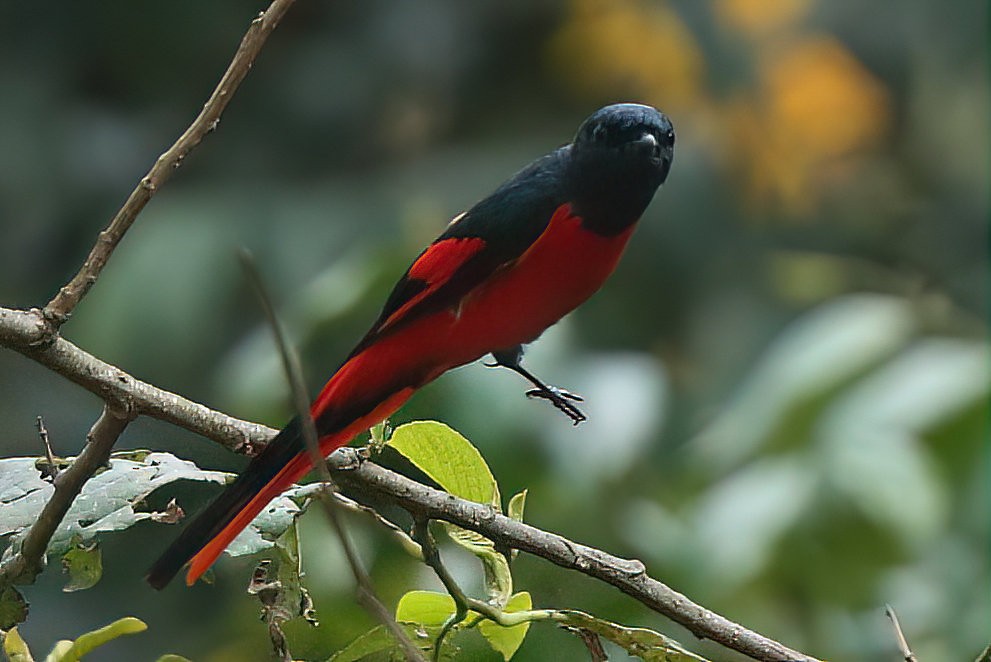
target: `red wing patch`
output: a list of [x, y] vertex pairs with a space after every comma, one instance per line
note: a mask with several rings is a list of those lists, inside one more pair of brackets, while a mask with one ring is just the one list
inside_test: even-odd
[[407, 300], [383, 321], [376, 331], [381, 332], [404, 317], [410, 310], [450, 280], [462, 265], [470, 258], [482, 250], [486, 244], [485, 240], [477, 237], [448, 238], [433, 244], [425, 250], [410, 268], [406, 276], [407, 280], [420, 281], [426, 286]]

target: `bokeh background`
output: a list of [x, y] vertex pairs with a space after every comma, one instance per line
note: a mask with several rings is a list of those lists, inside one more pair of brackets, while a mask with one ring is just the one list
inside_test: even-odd
[[[436, 418], [454, 426], [480, 447], [507, 495], [528, 488], [527, 520], [571, 538], [645, 561], [651, 573], [711, 608], [798, 648], [831, 660], [897, 660], [883, 604], [894, 604], [919, 660], [971, 660], [991, 637], [988, 572], [987, 321], [988, 121], [987, 2], [763, 0], [377, 1], [298, 3], [272, 38], [218, 128], [150, 204], [64, 332], [74, 343], [144, 379], [239, 416], [278, 425], [290, 415], [272, 344], [233, 257], [239, 245], [253, 250], [318, 388], [372, 319], [395, 278], [445, 223], [531, 159], [567, 141], [580, 121], [599, 105], [620, 100], [652, 103], [671, 115], [678, 137], [673, 173], [648, 211], [618, 271], [599, 295], [544, 336], [528, 355], [536, 373], [585, 395], [591, 421], [577, 429], [546, 405], [525, 401], [519, 377], [473, 364], [427, 387], [394, 420]], [[78, 267], [99, 231], [153, 161], [191, 120], [221, 74], [259, 2], [5, 3], [0, 13], [0, 303], [26, 307], [44, 304]], [[213, 585], [152, 592], [140, 577], [175, 530], [148, 523], [104, 541], [105, 578], [93, 590], [63, 595], [57, 567], [25, 591], [33, 607], [22, 632], [39, 655], [54, 642], [130, 614], [148, 621], [148, 633], [117, 642], [96, 659], [150, 659], [168, 651], [207, 661], [267, 659], [267, 638], [254, 601], [243, 593], [251, 563], [224, 561]], [[8, 350], [0, 353], [0, 450], [4, 456], [38, 453], [34, 417], [44, 415], [58, 453], [74, 454], [99, 410], [99, 400]], [[295, 657], [321, 660], [372, 625], [355, 603], [336, 542], [317, 516], [304, 522], [304, 562], [323, 625], [288, 627]], [[535, 559], [521, 556], [514, 565], [518, 589], [530, 590], [538, 606], [581, 608], [617, 621], [658, 628], [720, 661], [737, 658], [693, 637], [614, 590]], [[437, 583], [372, 524], [355, 519], [352, 530], [385, 602]], [[236, 468], [242, 461], [187, 432], [142, 419], [128, 428], [120, 445], [170, 450], [210, 468]], [[582, 659], [577, 638], [536, 624], [516, 660]], [[450, 562], [469, 587], [478, 578], [471, 561], [449, 551]], [[196, 485], [175, 490], [189, 510], [212, 491]], [[496, 659], [469, 638], [470, 659]]]

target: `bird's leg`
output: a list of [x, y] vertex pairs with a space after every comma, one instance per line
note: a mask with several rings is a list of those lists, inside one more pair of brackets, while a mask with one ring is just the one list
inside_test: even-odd
[[545, 384], [521, 365], [523, 354], [523, 348], [521, 344], [509, 349], [491, 352], [496, 363], [486, 365], [490, 367], [501, 366], [512, 370], [525, 378], [536, 387], [526, 392], [527, 397], [545, 399], [571, 419], [575, 426], [588, 419], [572, 402], [583, 402], [583, 397], [563, 389]]

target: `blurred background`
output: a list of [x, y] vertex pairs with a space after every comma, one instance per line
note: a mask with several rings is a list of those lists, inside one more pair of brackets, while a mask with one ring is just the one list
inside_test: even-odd
[[[449, 220], [534, 158], [568, 141], [583, 117], [605, 103], [640, 100], [668, 112], [677, 130], [676, 162], [614, 277], [594, 299], [550, 331], [528, 353], [535, 373], [586, 396], [589, 422], [578, 428], [545, 404], [526, 401], [518, 376], [472, 364], [425, 388], [394, 420], [444, 420], [480, 447], [506, 495], [528, 488], [528, 522], [647, 564], [650, 573], [707, 606], [789, 645], [830, 660], [898, 660], [883, 604], [893, 604], [919, 660], [972, 660], [991, 637], [988, 570], [987, 322], [988, 120], [987, 3], [713, 0], [375, 1], [298, 3], [274, 34], [220, 124], [145, 211], [63, 333], [88, 351], [146, 380], [241, 417], [279, 426], [290, 415], [273, 345], [233, 255], [239, 245], [253, 250], [318, 389], [377, 313], [393, 281]], [[101, 229], [152, 163], [191, 121], [221, 75], [259, 2], [7, 3], [0, 12], [0, 303], [23, 307], [43, 305], [75, 271]], [[92, 590], [63, 595], [57, 567], [25, 591], [33, 609], [21, 632], [39, 655], [55, 642], [130, 614], [146, 620], [150, 631], [115, 643], [94, 659], [151, 659], [168, 651], [207, 661], [267, 660], [268, 640], [254, 599], [244, 594], [251, 562], [222, 560], [214, 585], [153, 592], [140, 578], [176, 530], [147, 523], [103, 541], [105, 578]], [[58, 454], [75, 454], [99, 411], [99, 400], [11, 351], [0, 352], [0, 453], [38, 454], [34, 417], [44, 415]], [[357, 604], [335, 540], [318, 516], [303, 523], [303, 560], [322, 625], [287, 627], [296, 658], [322, 659], [373, 625]], [[738, 658], [692, 636], [613, 589], [523, 555], [514, 563], [517, 590], [530, 590], [537, 606], [580, 608], [620, 622], [659, 629], [719, 661]], [[371, 523], [354, 519], [352, 532], [387, 605], [411, 588], [437, 588], [437, 582]], [[155, 421], [139, 420], [122, 436], [121, 447], [170, 450], [207, 468], [235, 469], [244, 462], [203, 439]], [[575, 636], [535, 624], [516, 660], [582, 659], [584, 649]], [[450, 562], [468, 587], [479, 588], [474, 562], [448, 550]], [[173, 490], [192, 511], [214, 490], [192, 485]], [[471, 659], [498, 659], [481, 644], [465, 637]]]

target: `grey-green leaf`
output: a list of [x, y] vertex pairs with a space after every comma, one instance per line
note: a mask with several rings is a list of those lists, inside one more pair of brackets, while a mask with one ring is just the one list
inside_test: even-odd
[[[84, 542], [91, 540], [100, 533], [124, 529], [151, 517], [151, 513], [135, 511], [135, 506], [159, 487], [181, 479], [224, 483], [225, 473], [200, 470], [194, 464], [167, 453], [149, 453], [140, 461], [113, 457], [110, 461], [110, 468], [99, 473], [88, 481], [51, 539], [48, 552], [57, 554], [66, 553], [75, 537]], [[42, 480], [35, 466], [36, 458], [7, 458], [0, 461], [0, 537], [11, 535], [14, 545], [38, 516], [54, 489], [50, 482]]]

